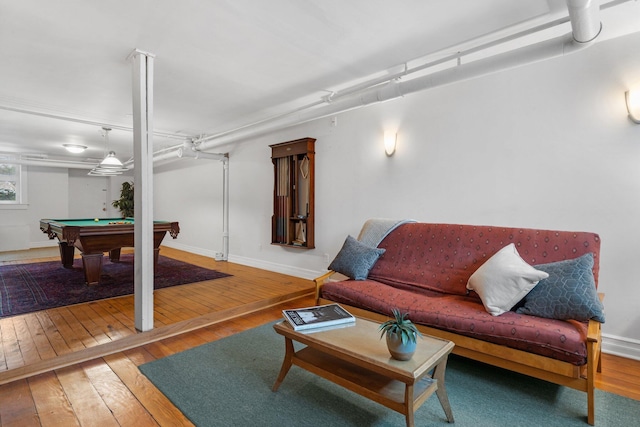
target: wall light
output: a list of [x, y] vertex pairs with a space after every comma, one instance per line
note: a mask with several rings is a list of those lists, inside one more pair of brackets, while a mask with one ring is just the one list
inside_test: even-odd
[[386, 155], [390, 157], [391, 156], [395, 153], [396, 147], [397, 137], [397, 133], [394, 131], [385, 131], [384, 134], [384, 141], [385, 151]]
[[640, 89], [636, 88], [625, 92], [625, 99], [629, 117], [635, 124], [640, 124]]
[[68, 151], [75, 154], [81, 153], [88, 148], [87, 147], [87, 146], [76, 144], [63, 144], [63, 147]]

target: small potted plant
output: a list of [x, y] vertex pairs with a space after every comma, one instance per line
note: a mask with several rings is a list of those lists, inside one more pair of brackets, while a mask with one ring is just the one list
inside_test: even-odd
[[393, 318], [381, 324], [379, 328], [381, 332], [381, 338], [386, 335], [386, 340], [389, 351], [391, 355], [394, 359], [405, 361], [410, 360], [414, 353], [416, 348], [418, 336], [422, 336], [416, 326], [407, 318], [409, 313], [402, 313], [397, 308], [392, 309]]

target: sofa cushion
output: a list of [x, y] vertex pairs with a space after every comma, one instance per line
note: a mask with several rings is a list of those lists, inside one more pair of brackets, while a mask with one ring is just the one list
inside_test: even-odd
[[555, 319], [573, 319], [581, 321], [592, 319], [604, 323], [605, 319], [603, 306], [597, 294], [592, 270], [594, 261], [593, 254], [589, 253], [578, 258], [536, 266], [536, 268], [548, 273], [549, 277], [538, 284], [524, 299], [524, 305], [515, 310], [520, 313]]
[[356, 280], [362, 280], [366, 279], [372, 266], [385, 251], [385, 250], [366, 245], [358, 241], [353, 237], [348, 235], [341, 249], [328, 268], [331, 270], [338, 272]]
[[587, 332], [587, 326], [584, 322], [550, 319], [509, 312], [497, 317], [488, 314], [478, 296], [463, 296], [423, 290], [419, 291], [396, 288], [373, 280], [357, 281], [326, 282], [322, 288], [321, 297], [332, 301], [365, 309], [374, 312], [390, 315], [393, 308], [409, 313], [409, 318], [416, 323], [470, 337], [564, 361], [580, 366], [586, 364], [586, 344], [584, 338]]
[[543, 271], [537, 270], [525, 262], [520, 256], [513, 242], [500, 250], [490, 258], [471, 275], [467, 284], [467, 289], [475, 291], [481, 299], [488, 313], [495, 316], [500, 315], [510, 310], [542, 279], [549, 278], [549, 274]]

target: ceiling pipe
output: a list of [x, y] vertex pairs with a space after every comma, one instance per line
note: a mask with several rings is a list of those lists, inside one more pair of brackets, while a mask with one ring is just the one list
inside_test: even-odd
[[216, 253], [215, 257], [216, 261], [227, 261], [229, 254], [229, 158], [227, 153], [222, 160], [223, 164], [223, 219], [222, 248], [222, 252]]
[[[228, 154], [212, 153], [206, 153], [199, 150], [194, 146], [194, 144], [188, 141], [185, 141], [182, 146], [173, 152], [167, 153], [165, 158], [163, 154], [163, 159], [175, 157], [182, 158], [205, 159], [224, 161], [224, 160], [228, 159]], [[154, 155], [154, 161], [156, 158]]]
[[567, 6], [572, 28], [572, 32], [574, 40], [579, 43], [588, 43], [594, 40], [600, 33], [602, 26], [599, 16], [600, 5], [598, 0], [567, 0]]
[[86, 169], [90, 170], [97, 164], [93, 163], [60, 160], [50, 159], [41, 159], [19, 158], [14, 159], [10, 159], [10, 163], [23, 165], [34, 166], [57, 167], [73, 169]]
[[223, 161], [227, 161], [228, 159], [228, 154], [212, 153], [208, 153], [197, 150], [196, 151], [196, 159], [205, 159]]
[[179, 158], [196, 158], [196, 154], [193, 143], [189, 141], [184, 141], [182, 146], [174, 153]]
[[[131, 132], [133, 132], [133, 128], [129, 126], [111, 124], [69, 116], [59, 114], [47, 113], [34, 110], [13, 107], [5, 105], [0, 105], [0, 109], [17, 113], [33, 115], [46, 118], [68, 121], [76, 123], [99, 127], [103, 128], [106, 127], [113, 129]], [[153, 135], [156, 136], [171, 139], [183, 139], [187, 136], [173, 133], [153, 130]]]
[[200, 149], [209, 149], [228, 144], [239, 140], [257, 136], [291, 126], [308, 122], [372, 104], [386, 101], [416, 92], [444, 85], [471, 79], [498, 72], [558, 57], [579, 51], [591, 45], [601, 32], [601, 24], [599, 16], [599, 2], [594, 0], [566, 0], [572, 30], [569, 34], [490, 57], [466, 63], [460, 62], [457, 66], [403, 82], [396, 80], [370, 88], [355, 95], [331, 102], [327, 105], [310, 110], [298, 112], [268, 123], [264, 123], [250, 128], [242, 128], [237, 132], [223, 134], [219, 137], [207, 137], [197, 140]]

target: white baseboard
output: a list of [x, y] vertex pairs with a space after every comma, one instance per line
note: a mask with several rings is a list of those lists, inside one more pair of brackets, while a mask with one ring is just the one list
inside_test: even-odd
[[304, 269], [288, 265], [278, 264], [266, 261], [243, 257], [239, 256], [229, 255], [228, 260], [235, 263], [279, 273], [311, 280], [323, 274], [313, 270]]
[[31, 249], [41, 248], [56, 247], [58, 246], [58, 241], [59, 240], [56, 239], [52, 240], [48, 240], [42, 241], [30, 242], [29, 247]]
[[194, 247], [178, 243], [179, 242], [170, 241], [168, 242], [164, 241], [162, 245], [168, 247], [187, 252], [203, 256], [209, 257], [215, 259], [217, 252], [218, 251], [208, 250], [198, 247]]
[[603, 334], [602, 337], [602, 352], [636, 360], [640, 360], [640, 341], [633, 339], [618, 336]]

